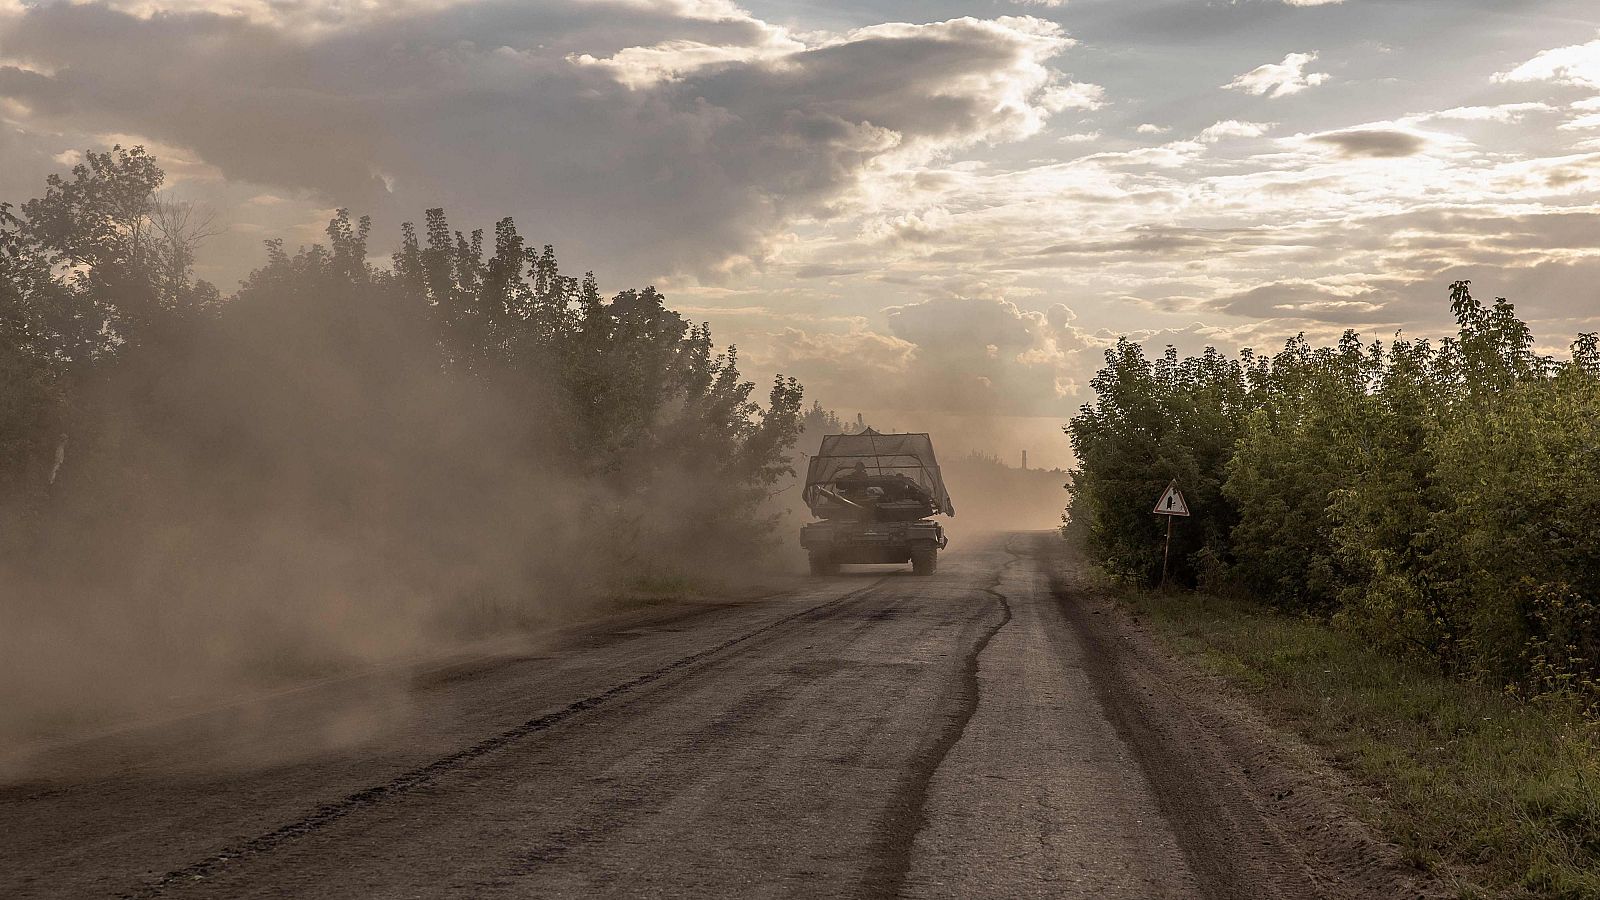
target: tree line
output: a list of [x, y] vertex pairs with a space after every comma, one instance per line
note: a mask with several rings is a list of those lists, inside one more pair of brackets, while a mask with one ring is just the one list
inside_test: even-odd
[[453, 230], [441, 209], [428, 210], [421, 229], [406, 223], [387, 266], [369, 260], [370, 222], [340, 210], [327, 226], [325, 242], [291, 251], [279, 239], [267, 242], [265, 261], [229, 296], [193, 276], [196, 247], [210, 225], [191, 207], [162, 196], [163, 171], [144, 149], [115, 147], [49, 179], [42, 197], [0, 211], [0, 577], [56, 595], [223, 595], [258, 589], [252, 578], [288, 592], [297, 569], [310, 581], [380, 579], [393, 588], [472, 598], [513, 595], [588, 567], [607, 575], [664, 566], [685, 569], [750, 558], [773, 540], [768, 490], [785, 473], [800, 426], [802, 386], [779, 375], [758, 404], [733, 347], [719, 350], [707, 325], [685, 321], [651, 286], [603, 296], [595, 276], [564, 273], [551, 246], [530, 244], [507, 217], [488, 234]]
[[1175, 478], [1195, 515], [1177, 525], [1173, 551], [1178, 577], [1208, 589], [1240, 588], [1286, 611], [1325, 617], [1397, 652], [1421, 654], [1451, 671], [1544, 694], [1568, 694], [1600, 708], [1600, 411], [1600, 347], [1594, 334], [1579, 335], [1562, 361], [1535, 353], [1532, 333], [1504, 298], [1485, 305], [1463, 280], [1449, 287], [1458, 335], [1438, 342], [1404, 338], [1367, 344], [1350, 331], [1334, 346], [1314, 347], [1301, 335], [1271, 357], [1246, 351], [1234, 360], [1213, 349], [1182, 359], [1173, 348], [1152, 360], [1132, 340], [1120, 340], [1093, 382], [1096, 397], [1066, 426], [1079, 462], [1071, 478], [1066, 530], [1084, 540], [1094, 556], [1115, 577], [1148, 585], [1160, 570], [1163, 523], [1149, 511], [1165, 484]]

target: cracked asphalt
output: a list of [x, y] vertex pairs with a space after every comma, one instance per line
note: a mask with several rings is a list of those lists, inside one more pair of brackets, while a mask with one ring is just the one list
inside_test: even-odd
[[1385, 852], [1331, 804], [1273, 808], [1287, 774], [1251, 756], [1266, 742], [1224, 713], [1196, 716], [1202, 705], [1168, 689], [1172, 673], [1107, 612], [1065, 582], [1050, 534], [977, 539], [944, 555], [935, 577], [869, 566], [740, 603], [688, 604], [578, 628], [514, 652], [354, 680], [52, 750], [0, 791], [0, 897], [1267, 897], [1400, 896], [1412, 890]]

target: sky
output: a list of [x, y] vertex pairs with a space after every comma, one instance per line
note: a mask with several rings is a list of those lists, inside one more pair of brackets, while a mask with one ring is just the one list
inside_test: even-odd
[[262, 239], [312, 243], [336, 207], [372, 215], [380, 260], [398, 243], [399, 224], [443, 205], [456, 228], [485, 228], [510, 215], [533, 243], [554, 243], [568, 271], [594, 270], [608, 292], [655, 283], [674, 306], [738, 347], [747, 377], [793, 374], [825, 405], [889, 428], [951, 435], [941, 453], [979, 450], [1050, 467], [1071, 461], [1061, 426], [1092, 395], [1088, 383], [1119, 334], [1161, 347], [1274, 350], [1295, 333], [1326, 341], [1351, 328], [1370, 339], [1449, 334], [1448, 283], [1468, 277], [1481, 297], [1510, 297], [1549, 353], [1600, 324], [1600, 5], [1591, 0], [750, 0], [98, 0], [77, 2], [0, 1], [0, 200], [25, 201], [87, 149], [143, 143], [163, 162], [172, 195], [212, 209], [221, 231], [202, 248], [199, 273], [227, 291], [264, 258]]

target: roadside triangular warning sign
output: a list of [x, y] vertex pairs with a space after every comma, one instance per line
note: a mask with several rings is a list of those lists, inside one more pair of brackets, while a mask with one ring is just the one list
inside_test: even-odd
[[1160, 515], [1188, 517], [1190, 513], [1183, 495], [1177, 488], [1174, 481], [1167, 488], [1158, 501], [1153, 512]]

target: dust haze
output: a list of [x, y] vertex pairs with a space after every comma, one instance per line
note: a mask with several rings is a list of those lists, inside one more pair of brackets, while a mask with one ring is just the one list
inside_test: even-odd
[[[119, 382], [87, 400], [103, 420], [99, 447], [67, 443], [62, 504], [50, 512], [36, 554], [4, 574], [14, 598], [1, 609], [0, 660], [7, 689], [0, 735], [13, 739], [72, 723], [42, 717], [95, 720], [409, 654], [473, 634], [497, 619], [546, 619], [592, 596], [599, 546], [584, 511], [611, 502], [604, 485], [561, 477], [533, 422], [507, 397], [490, 395], [431, 369], [426, 334], [389, 315], [359, 315], [348, 323], [358, 344], [339, 347], [310, 310], [262, 306], [231, 311], [192, 355], [156, 383], [154, 404], [137, 402]], [[379, 372], [358, 364], [351, 350], [381, 364]]]
[[[1068, 473], [1059, 469], [1023, 468], [1011, 465], [992, 455], [976, 451], [942, 462], [943, 472], [958, 513], [945, 524], [953, 542], [982, 534], [1026, 530], [1046, 530], [1059, 527], [1066, 500], [1065, 485]], [[967, 435], [963, 440], [969, 446], [982, 443], [982, 435]]]
[[[740, 373], [738, 353], [674, 311], [653, 287], [602, 295], [597, 277], [563, 275], [552, 247], [530, 247], [508, 217], [493, 233], [453, 231], [442, 210], [428, 210], [423, 228], [404, 225], [390, 267], [373, 264], [369, 221], [338, 210], [320, 243], [291, 253], [269, 240], [265, 260], [231, 296], [194, 277], [198, 232], [163, 225], [162, 170], [142, 147], [92, 153], [14, 215], [0, 206], [0, 263], [5, 265], [0, 372], [11, 386], [0, 422], [0, 755], [15, 758], [52, 741], [246, 699], [287, 686], [429, 660], [490, 639], [532, 635], [633, 599], [679, 598], [796, 571], [795, 532], [806, 517], [790, 467], [803, 471], [806, 448], [844, 424], [818, 407], [803, 417], [799, 382], [774, 375], [764, 405]], [[960, 515], [948, 525], [954, 539], [997, 528], [1052, 527], [1060, 516], [1062, 472], [1020, 470], [978, 453], [951, 458], [950, 447], [982, 446], [975, 433], [934, 435]], [[335, 721], [299, 749], [372, 737], [380, 722]], [[373, 708], [403, 712], [404, 687]]]
[[[994, 419], [974, 415], [930, 417], [931, 425], [887, 430], [928, 431], [938, 457], [942, 474], [957, 515], [938, 519], [952, 540], [952, 549], [986, 534], [1024, 530], [1048, 530], [1060, 527], [1067, 498], [1065, 487], [1069, 472], [1058, 468], [1025, 467], [1025, 457], [1009, 463], [993, 453], [977, 449], [991, 444], [1000, 429]], [[815, 402], [802, 419], [803, 432], [798, 439], [792, 465], [798, 476], [779, 493], [784, 520], [796, 527], [811, 517], [799, 495], [809, 457], [817, 453], [824, 434], [856, 432], [871, 426], [884, 430], [862, 413], [842, 415]], [[793, 550], [784, 554], [788, 565], [798, 572], [804, 565], [804, 556], [789, 531], [784, 533]], [[895, 424], [918, 425], [914, 413], [896, 416]]]
[[[444, 300], [409, 302], [398, 275], [329, 276], [337, 267], [318, 251], [275, 260], [219, 309], [188, 308], [137, 328], [109, 361], [86, 367], [47, 444], [55, 453], [28, 471], [41, 490], [6, 501], [0, 575], [0, 755], [137, 718], [196, 708], [271, 688], [449, 651], [495, 635], [534, 632], [594, 611], [646, 585], [749, 577], [772, 538], [744, 509], [761, 497], [765, 454], [787, 452], [783, 410], [747, 403], [731, 358], [716, 357], [707, 334], [683, 323], [651, 292], [582, 299], [575, 281], [545, 271], [547, 304], [600, 363], [586, 369], [556, 354], [529, 351], [521, 362], [491, 361], [485, 345], [510, 359], [510, 339], [484, 339], [473, 331], [492, 319], [452, 318]], [[354, 741], [378, 723], [343, 722], [325, 738]], [[584, 305], [589, 338], [573, 323]]]

